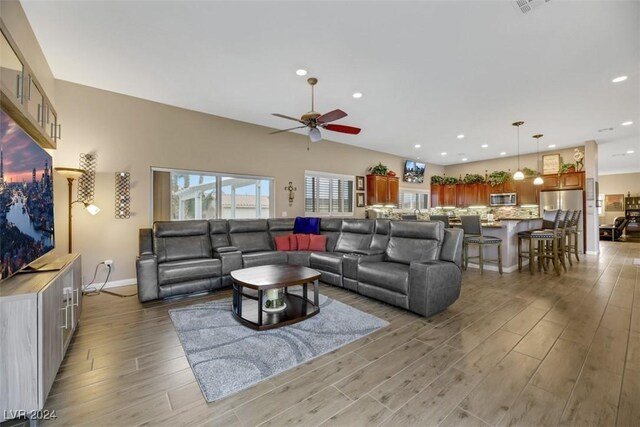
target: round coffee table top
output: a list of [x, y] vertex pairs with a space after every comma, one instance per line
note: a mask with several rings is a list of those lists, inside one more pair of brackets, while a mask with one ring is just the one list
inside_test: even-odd
[[307, 267], [294, 265], [266, 265], [235, 270], [230, 273], [231, 277], [235, 283], [254, 289], [268, 289], [307, 283], [320, 279], [320, 272]]

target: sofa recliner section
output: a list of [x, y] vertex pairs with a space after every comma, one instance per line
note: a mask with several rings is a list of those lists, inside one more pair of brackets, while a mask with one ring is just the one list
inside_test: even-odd
[[140, 302], [182, 294], [212, 290], [231, 284], [230, 272], [237, 269], [270, 264], [291, 264], [309, 266], [320, 271], [322, 281], [428, 316], [443, 310], [458, 298], [461, 284], [462, 230], [447, 229], [439, 222], [372, 220], [327, 218], [321, 220], [320, 233], [327, 237], [326, 252], [288, 251], [275, 251], [274, 237], [293, 233], [294, 219], [279, 219], [231, 220], [202, 220], [155, 223], [152, 229], [140, 229], [140, 254], [136, 262]]

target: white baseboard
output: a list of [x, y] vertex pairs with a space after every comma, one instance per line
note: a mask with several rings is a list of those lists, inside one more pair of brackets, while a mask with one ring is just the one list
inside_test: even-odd
[[591, 255], [598, 255], [599, 253], [599, 251], [586, 251], [586, 254]]
[[[110, 281], [102, 288], [105, 289], [116, 288], [125, 286], [134, 285], [138, 282], [134, 277], [129, 279], [124, 279], [116, 281]], [[102, 286], [102, 282], [101, 282], [91, 284], [87, 290], [100, 288]]]
[[[510, 273], [516, 271], [518, 271], [518, 267], [519, 266], [515, 265], [514, 266], [504, 267], [503, 265], [503, 273]], [[499, 271], [499, 269], [497, 265], [484, 265], [484, 270], [495, 271]], [[479, 264], [469, 263], [467, 268], [472, 268], [479, 269]], [[523, 271], [527, 270], [528, 272], [528, 262], [523, 262]]]

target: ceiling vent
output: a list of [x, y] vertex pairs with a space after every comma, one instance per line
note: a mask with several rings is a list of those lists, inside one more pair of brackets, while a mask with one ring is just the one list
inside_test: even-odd
[[519, 8], [522, 13], [527, 13], [531, 11], [531, 10], [551, 1], [549, 0], [516, 0], [517, 7]]

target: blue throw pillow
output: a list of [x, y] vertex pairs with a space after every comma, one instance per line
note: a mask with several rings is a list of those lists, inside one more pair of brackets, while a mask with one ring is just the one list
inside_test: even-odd
[[294, 224], [294, 234], [320, 234], [320, 218], [314, 217], [296, 217]]

